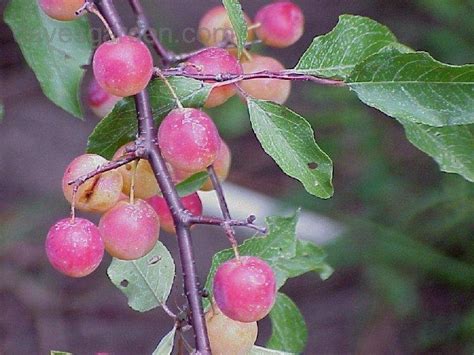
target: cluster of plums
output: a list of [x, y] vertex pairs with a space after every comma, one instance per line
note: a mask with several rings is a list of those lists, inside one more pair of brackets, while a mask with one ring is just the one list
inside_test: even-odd
[[[72, 182], [108, 162], [105, 158], [93, 154], [84, 154], [73, 160], [65, 170], [62, 183], [64, 195], [78, 210], [102, 214], [98, 226], [86, 219], [77, 217], [60, 220], [50, 230], [46, 239], [46, 253], [53, 267], [71, 277], [87, 276], [99, 266], [105, 251], [118, 259], [133, 260], [143, 257], [151, 251], [159, 237], [160, 228], [168, 232], [174, 232], [173, 218], [165, 200], [161, 195], [152, 169], [147, 159], [129, 163], [118, 168], [95, 176], [84, 183], [75, 191]], [[245, 353], [254, 344], [257, 334], [257, 322], [268, 314], [274, 302], [276, 293], [275, 276], [270, 266], [259, 257], [241, 256], [220, 265], [215, 275], [213, 288], [214, 306], [205, 314], [213, 353], [220, 354], [234, 348], [237, 353]], [[159, 143], [175, 184], [213, 163], [219, 179], [224, 180], [229, 171], [231, 155], [227, 145], [222, 141], [212, 120], [202, 110], [188, 108], [172, 110], [161, 124], [158, 131]], [[185, 208], [194, 215], [202, 215], [202, 204], [197, 192], [181, 199]], [[133, 141], [118, 149], [114, 157], [118, 159], [130, 151]], [[209, 178], [200, 189], [205, 190], [213, 189]], [[132, 201], [127, 197], [132, 191], [136, 198]]]
[[[153, 171], [148, 161], [140, 160], [97, 175], [83, 183], [75, 190], [71, 182], [107, 163], [106, 159], [94, 154], [84, 154], [73, 160], [65, 171], [62, 184], [64, 196], [78, 210], [102, 214], [98, 226], [84, 218], [72, 217], [61, 220], [50, 229], [46, 241], [46, 252], [51, 263], [57, 270], [71, 277], [87, 276], [99, 266], [105, 251], [114, 257], [124, 260], [135, 260], [148, 254], [156, 244], [161, 230], [174, 233], [173, 218], [166, 202], [162, 196]], [[218, 267], [213, 284], [214, 303], [205, 315], [213, 354], [247, 354], [254, 344], [258, 330], [256, 322], [267, 315], [275, 302], [276, 292], [275, 276], [270, 266], [258, 257], [242, 256], [226, 262]], [[227, 145], [223, 142], [213, 121], [204, 111], [192, 108], [179, 108], [170, 112], [159, 126], [157, 140], [175, 184], [212, 165], [221, 181], [227, 177], [230, 168], [231, 154]], [[95, 52], [92, 63], [94, 76], [87, 93], [88, 104], [98, 116], [105, 117], [121, 98], [137, 94], [146, 88], [152, 77], [154, 68], [152, 56], [147, 46], [140, 40], [131, 36], [121, 36], [101, 44]], [[228, 74], [237, 75], [268, 71], [274, 72], [284, 70], [284, 66], [274, 58], [246, 52], [238, 59], [236, 48], [222, 48], [222, 43], [236, 40], [225, 7], [217, 6], [208, 11], [201, 20], [199, 26], [199, 40], [207, 47], [179, 65], [186, 74], [208, 76]], [[289, 1], [278, 1], [266, 5], [257, 12], [253, 22], [245, 15], [249, 28], [247, 40], [252, 41], [256, 37], [268, 46], [283, 48], [294, 44], [303, 35], [304, 17], [300, 7]], [[242, 92], [254, 98], [273, 101], [282, 104], [287, 100], [291, 90], [290, 82], [276, 79], [261, 78], [243, 81], [238, 84]], [[56, 20], [67, 21], [75, 19], [77, 10], [85, 4], [85, 0], [38, 0], [40, 6], [47, 15]], [[237, 92], [235, 84], [215, 86], [206, 100], [205, 108], [220, 106]], [[198, 194], [194, 193], [182, 198], [183, 205], [192, 215], [202, 214], [202, 204]], [[133, 142], [120, 147], [113, 157], [117, 159], [129, 153]], [[209, 178], [200, 189], [206, 191], [214, 188]]]
[[[53, 227], [48, 235], [46, 248], [50, 260], [54, 267], [67, 275], [75, 277], [85, 276], [94, 270], [99, 264], [105, 249], [111, 256], [124, 260], [134, 260], [145, 256], [154, 246], [158, 240], [160, 228], [170, 233], [174, 232], [173, 218], [165, 200], [160, 194], [160, 189], [151, 166], [147, 160], [131, 162], [113, 170], [96, 175], [75, 188], [73, 182], [109, 162], [102, 157], [94, 154], [84, 154], [74, 159], [65, 170], [62, 183], [64, 196], [77, 210], [102, 214], [98, 227], [81, 218], [68, 218], [61, 221]], [[178, 183], [213, 164], [218, 178], [222, 181], [228, 176], [231, 158], [230, 150], [220, 137], [217, 129], [211, 118], [201, 110], [190, 108], [172, 110], [165, 118], [159, 128], [157, 140], [167, 163], [174, 182]], [[182, 198], [183, 206], [194, 215], [202, 215], [202, 204], [197, 192]], [[120, 159], [130, 152], [134, 145], [133, 141], [119, 148], [113, 158]], [[212, 184], [208, 178], [201, 189], [206, 190], [213, 189]], [[133, 191], [134, 199], [127, 198]]]
[[[98, 116], [104, 117], [121, 97], [134, 95], [146, 88], [153, 74], [153, 61], [150, 51], [143, 42], [133, 36], [124, 36], [107, 41], [100, 45], [96, 51], [93, 60], [93, 68], [95, 80], [91, 83], [88, 93], [88, 100], [91, 107]], [[200, 41], [208, 48], [193, 56], [181, 64], [187, 74], [199, 74], [206, 75], [254, 73], [264, 71], [280, 71], [286, 69], [279, 61], [272, 57], [247, 53], [238, 58], [235, 48], [225, 49], [218, 47], [227, 39], [235, 37], [227, 12], [223, 6], [216, 6], [207, 12], [200, 21], [198, 31]], [[289, 1], [277, 1], [261, 8], [257, 13], [253, 22], [245, 15], [249, 25], [248, 40], [252, 40], [256, 37], [266, 45], [281, 48], [292, 45], [302, 36], [304, 27], [304, 17], [301, 9], [295, 4]], [[291, 81], [264, 78], [243, 81], [239, 84], [242, 90], [254, 98], [273, 101], [282, 104], [287, 100], [291, 90]], [[46, 14], [55, 19], [64, 21], [76, 19], [75, 11], [84, 5], [85, 0], [39, 0], [39, 4]], [[205, 104], [207, 108], [221, 105], [236, 93], [235, 85], [224, 85], [213, 89]]]

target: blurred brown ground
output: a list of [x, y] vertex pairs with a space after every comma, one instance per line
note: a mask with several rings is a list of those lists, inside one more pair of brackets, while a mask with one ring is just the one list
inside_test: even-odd
[[[24, 62], [7, 26], [0, 22], [0, 98], [5, 106], [6, 116], [0, 127], [0, 224], [10, 220], [17, 211], [16, 206], [34, 201], [33, 210], [41, 210], [42, 220], [33, 218], [27, 213], [21, 215], [28, 237], [25, 241], [7, 243], [0, 252], [0, 354], [45, 354], [52, 349], [70, 351], [76, 354], [90, 354], [101, 351], [117, 354], [150, 354], [161, 338], [171, 327], [171, 321], [159, 310], [141, 314], [129, 310], [125, 297], [108, 282], [105, 272], [107, 262], [91, 276], [80, 280], [70, 280], [53, 271], [46, 262], [42, 244], [49, 225], [69, 212], [68, 207], [61, 197], [59, 184], [64, 168], [71, 159], [84, 151], [87, 138], [97, 121], [88, 111], [85, 122], [72, 118], [44, 97], [33, 75]], [[406, 353], [400, 338], [403, 333], [390, 313], [360, 330], [363, 311], [372, 302], [360, 289], [360, 276], [357, 270], [341, 270], [325, 283], [310, 275], [292, 281], [283, 289], [301, 307], [311, 332], [306, 354], [397, 354]], [[315, 35], [325, 33], [335, 25], [338, 15], [348, 13], [369, 16], [396, 28], [396, 34], [402, 40], [409, 37], [413, 45], [416, 38], [404, 32], [403, 21], [410, 16], [420, 16], [414, 13], [409, 1], [300, 0], [296, 2], [303, 7], [307, 18], [306, 35], [297, 45], [281, 52], [271, 51], [289, 66], [293, 65]], [[232, 142], [239, 171], [230, 178], [234, 181], [269, 194], [278, 194], [293, 182], [281, 174], [271, 160], [263, 154], [253, 137], [249, 135]], [[186, 27], [196, 27], [200, 14], [218, 1], [167, 1], [143, 1], [159, 6], [161, 13], [150, 11], [152, 19], [179, 31]], [[228, 246], [224, 237], [217, 229], [201, 228], [195, 231], [197, 265], [201, 278], [205, 278], [213, 252]], [[265, 1], [244, 1], [244, 8], [251, 16]], [[176, 257], [176, 244], [173, 237], [165, 236], [163, 240]], [[263, 344], [269, 333], [269, 324], [263, 322], [259, 343]], [[170, 298], [170, 305], [182, 305], [182, 297], [179, 290]], [[11, 229], [0, 238], [14, 240], [16, 231]], [[4, 10], [7, 1], [1, 0], [0, 13]], [[297, 105], [297, 99], [292, 98], [292, 103]], [[198, 47], [195, 42], [189, 49]]]

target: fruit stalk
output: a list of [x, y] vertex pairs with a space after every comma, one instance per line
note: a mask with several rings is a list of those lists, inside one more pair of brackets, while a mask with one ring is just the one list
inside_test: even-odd
[[232, 227], [229, 222], [232, 220], [226, 199], [221, 185], [213, 166], [211, 165], [207, 170], [211, 180], [212, 184], [215, 188], [219, 203], [225, 222], [223, 225], [225, 231], [234, 251], [236, 257], [239, 258], [238, 245], [237, 240], [236, 240], [234, 231]]
[[[196, 349], [199, 354], [210, 354], [209, 340], [203, 314], [203, 310], [199, 283], [196, 272], [191, 240], [190, 226], [186, 218], [186, 212], [183, 207], [161, 154], [155, 140], [156, 132], [153, 122], [152, 110], [147, 92], [144, 90], [135, 96], [139, 134], [138, 144], [143, 145], [140, 150], [143, 157], [149, 160], [163, 195], [170, 208], [175, 223], [184, 280], [184, 289], [189, 305], [191, 313], [191, 321], [194, 331]], [[109, 24], [113, 32], [118, 36], [122, 36], [126, 33], [112, 0], [94, 0], [95, 4]]]

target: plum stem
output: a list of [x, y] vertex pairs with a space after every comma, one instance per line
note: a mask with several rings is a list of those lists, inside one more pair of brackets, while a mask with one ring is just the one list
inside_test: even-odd
[[213, 166], [211, 164], [207, 170], [213, 186], [216, 192], [218, 200], [224, 219], [223, 227], [228, 238], [230, 242], [236, 258], [239, 259], [240, 257], [238, 249], [238, 245], [232, 225], [229, 223], [232, 219], [224, 193], [222, 186], [217, 175]]

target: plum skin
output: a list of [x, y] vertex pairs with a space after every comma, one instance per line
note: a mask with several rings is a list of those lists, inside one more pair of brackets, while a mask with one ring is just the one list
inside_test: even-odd
[[171, 164], [173, 168], [190, 172], [198, 172], [205, 169], [214, 162], [217, 157], [220, 148], [221, 140], [217, 128], [212, 120], [207, 114], [200, 110], [192, 108], [185, 108], [172, 110], [162, 122], [158, 130], [158, 143], [165, 159]]
[[76, 11], [80, 9], [84, 4], [86, 0], [39, 0], [38, 3], [42, 10], [50, 17], [59, 21], [69, 21], [73, 20], [77, 18]]
[[115, 105], [121, 98], [117, 96], [112, 95], [105, 91], [98, 83], [96, 79], [93, 79], [90, 83], [87, 89], [87, 95], [86, 99], [88, 104], [90, 108], [94, 113], [97, 117], [102, 118], [106, 116], [111, 112]]
[[93, 62], [93, 69], [94, 75], [100, 86], [107, 92], [112, 95], [123, 97], [135, 95], [146, 88], [151, 78], [153, 71], [153, 59], [151, 53], [144, 43], [135, 37], [127, 36], [124, 36], [105, 42], [99, 46], [94, 55]]
[[[123, 179], [121, 175], [118, 171], [114, 170], [97, 175], [80, 185], [76, 194], [75, 207], [83, 211], [101, 213], [105, 212], [114, 206], [120, 200], [123, 183]], [[77, 157], [68, 165], [63, 176], [62, 183], [62, 187], [65, 198], [71, 203], [73, 202], [73, 185], [69, 185], [70, 182], [93, 171], [107, 162], [107, 160], [100, 156], [95, 154], [84, 154]]]
[[[228, 16], [227, 11], [224, 6], [218, 5], [208, 10], [201, 19], [198, 28], [198, 37], [200, 42], [204, 45], [208, 47], [216, 46], [223, 42], [224, 40], [229, 39], [234, 42], [236, 42], [235, 34], [233, 30], [232, 25]], [[254, 31], [248, 31], [247, 41], [250, 41], [254, 39]], [[248, 26], [251, 26], [251, 20], [244, 12], [244, 18]], [[235, 50], [231, 53], [234, 54]]]
[[238, 355], [245, 355], [249, 353], [255, 343], [258, 333], [258, 327], [256, 322], [244, 323], [233, 320], [224, 315], [220, 310], [216, 304], [213, 304], [210, 309], [205, 315], [205, 319], [210, 343], [211, 351], [213, 355], [225, 355], [229, 354]]
[[[150, 163], [145, 159], [141, 159], [137, 162], [131, 162], [122, 166], [117, 169], [121, 174], [123, 179], [123, 191], [126, 195], [130, 195], [133, 170], [133, 165], [137, 163], [135, 175], [135, 184], [134, 189], [135, 197], [142, 199], [147, 199], [161, 192]], [[124, 145], [117, 150], [112, 159], [116, 160], [127, 154], [127, 147], [130, 147], [135, 143], [131, 142]]]
[[[154, 196], [147, 200], [147, 201], [154, 209], [158, 215], [160, 220], [161, 229], [171, 234], [176, 233], [172, 215], [170, 210], [164, 198], [160, 196]], [[181, 200], [184, 208], [189, 211], [192, 215], [197, 216], [201, 215], [203, 210], [202, 202], [197, 193], [194, 193], [187, 196], [182, 197]]]
[[214, 298], [216, 303], [224, 314], [231, 319], [244, 323], [257, 321], [265, 317], [270, 311], [276, 299], [276, 282], [275, 275], [271, 267], [263, 260], [257, 257], [249, 256], [241, 256], [239, 259], [235, 258], [221, 264], [218, 268], [214, 278], [213, 291]]
[[[204, 50], [188, 59], [188, 60], [185, 64], [185, 72], [192, 75], [195, 74], [208, 75], [229, 74], [238, 75], [242, 74], [242, 67], [235, 57], [230, 54], [227, 50], [215, 47], [211, 47]], [[218, 106], [224, 103], [237, 92], [234, 84], [229, 84], [213, 88], [205, 103], [205, 108], [210, 108]]]
[[[219, 181], [221, 182], [225, 181], [229, 174], [231, 163], [231, 153], [229, 148], [227, 144], [222, 140], [221, 141], [220, 148], [216, 159], [213, 164], [214, 170], [217, 176]], [[205, 191], [210, 191], [214, 189], [212, 182], [209, 177], [200, 189], [200, 190]]]
[[[291, 91], [291, 81], [285, 80], [263, 78], [259, 79], [245, 80], [240, 84], [242, 89], [248, 94], [253, 97], [262, 100], [267, 100], [282, 104], [288, 99]], [[243, 62], [242, 65], [244, 73], [253, 73], [266, 70], [274, 72], [285, 70], [285, 67], [277, 60], [271, 57], [264, 56], [253, 54], [251, 60]]]
[[77, 278], [86, 276], [93, 272], [99, 265], [104, 255], [104, 246], [99, 229], [91, 222], [85, 219], [76, 217], [75, 219], [70, 218], [62, 219], [52, 226], [47, 235], [45, 246], [47, 257], [51, 264], [55, 269], [68, 276]]
[[302, 10], [295, 4], [289, 1], [279, 1], [267, 5], [261, 8], [257, 13], [255, 17], [255, 23], [261, 25], [256, 29], [257, 37], [264, 43], [272, 47], [283, 48], [290, 46], [300, 39], [304, 31], [304, 16]]
[[146, 202], [142, 200], [137, 200], [133, 203], [126, 201], [121, 201], [101, 217], [99, 224], [99, 229], [102, 235], [104, 242], [106, 251], [113, 257], [123, 260], [133, 260], [141, 258], [151, 251], [159, 238], [160, 226], [159, 218], [153, 208]]

